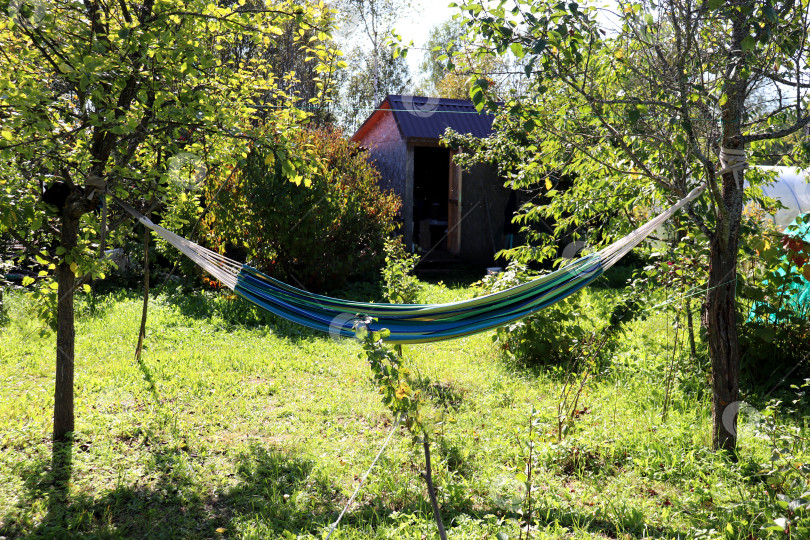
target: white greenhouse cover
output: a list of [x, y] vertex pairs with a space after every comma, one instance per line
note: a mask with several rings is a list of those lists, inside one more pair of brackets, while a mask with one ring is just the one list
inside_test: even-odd
[[757, 166], [758, 169], [777, 172], [777, 177], [772, 185], [763, 186], [764, 195], [779, 200], [786, 208], [778, 211], [772, 218], [779, 230], [783, 230], [789, 225], [800, 215], [810, 212], [810, 184], [807, 180], [808, 174], [797, 168], [782, 166]]

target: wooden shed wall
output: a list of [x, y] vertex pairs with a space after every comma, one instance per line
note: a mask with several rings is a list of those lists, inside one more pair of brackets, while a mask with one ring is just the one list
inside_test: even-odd
[[369, 154], [380, 172], [382, 183], [381, 187], [393, 190], [404, 202], [406, 198], [406, 169], [408, 158], [407, 143], [402, 140], [392, 113], [386, 113], [369, 131], [363, 139], [362, 144], [369, 149]]
[[488, 164], [479, 164], [463, 171], [461, 186], [462, 191], [460, 233], [460, 256], [462, 260], [472, 263], [491, 264], [496, 253], [505, 247], [504, 228], [505, 217], [504, 213], [509, 196], [509, 190], [503, 187], [503, 180], [498, 176], [496, 167]]

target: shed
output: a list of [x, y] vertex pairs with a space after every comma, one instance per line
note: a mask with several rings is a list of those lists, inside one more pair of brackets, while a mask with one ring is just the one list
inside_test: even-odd
[[449, 255], [465, 262], [487, 264], [493, 261], [495, 253], [504, 248], [515, 203], [508, 208], [511, 190], [504, 188], [495, 166], [482, 164], [463, 170], [451, 160], [455, 152], [438, 144], [447, 127], [459, 132], [487, 138], [492, 132], [493, 115], [478, 112], [472, 102], [464, 100], [401, 95], [388, 95], [352, 136], [351, 140], [366, 148], [381, 173], [382, 187], [393, 190], [402, 200], [403, 235], [407, 248], [416, 252]]

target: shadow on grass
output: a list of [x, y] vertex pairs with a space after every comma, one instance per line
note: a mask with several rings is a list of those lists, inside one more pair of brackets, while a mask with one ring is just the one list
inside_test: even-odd
[[[36, 502], [44, 505], [46, 509], [46, 515], [42, 524], [38, 529], [38, 536], [58, 538], [62, 536], [61, 532], [70, 526], [68, 507], [70, 481], [72, 473], [73, 441], [71, 437], [68, 441], [53, 443], [51, 447], [52, 451], [50, 463], [47, 459], [34, 459], [23, 469], [22, 476], [24, 480], [23, 491], [20, 497], [20, 503], [24, 505]], [[0, 519], [0, 524], [4, 524], [9, 530], [0, 529], [0, 533], [9, 534], [12, 538], [18, 535], [22, 536], [21, 524], [16, 524], [8, 518]]]
[[[299, 535], [323, 536], [345, 503], [346, 497], [326, 474], [316, 470], [313, 462], [288, 451], [251, 444], [234, 456], [234, 472], [230, 485], [218, 487], [199, 481], [188, 459], [194, 459], [188, 448], [157, 444], [153, 446], [141, 439], [139, 451], [146, 451], [142, 477], [127, 485], [121, 484], [95, 496], [89, 490], [70, 483], [72, 457], [71, 446], [59, 447], [51, 464], [46, 460], [31, 463], [26, 472], [25, 490], [19, 497], [17, 512], [0, 517], [0, 534], [9, 538], [216, 538], [247, 536], [269, 538], [293, 538]], [[419, 494], [411, 494], [410, 500], [394, 506], [377, 497], [357, 503], [341, 522], [341, 529], [352, 529], [354, 534], [373, 534], [378, 527], [396, 524], [403, 514], [417, 516], [420, 529], [431, 528], [432, 516], [429, 502]], [[650, 533], [644, 526], [644, 515], [631, 508], [607, 519], [594, 513], [574, 508], [562, 509], [540, 504], [535, 513], [541, 525], [557, 523], [615, 537], [619, 533]], [[451, 532], [454, 524], [474, 519], [486, 520], [487, 514], [519, 518], [492, 508], [474, 508], [469, 499], [442, 506], [443, 516]], [[21, 514], [20, 510], [45, 504], [45, 517], [38, 523], [14, 519]], [[658, 537], [677, 537], [676, 531], [657, 529]], [[72, 451], [80, 452], [87, 447], [77, 440]]]
[[238, 296], [224, 292], [216, 292], [196, 290], [185, 292], [171, 289], [167, 289], [162, 297], [164, 302], [176, 308], [182, 315], [190, 318], [206, 320], [214, 318], [219, 318], [227, 325], [233, 328], [247, 328], [270, 327], [275, 334], [294, 341], [324, 335], [288, 321], [263, 310]]
[[[236, 524], [245, 523], [248, 528], [261, 524], [262, 536], [277, 537], [287, 530], [298, 533], [316, 532], [336, 514], [330, 502], [337, 490], [312, 477], [313, 464], [309, 461], [284, 453], [253, 446], [237, 457], [237, 484], [221, 493], [205, 493], [205, 487], [197, 484], [184, 455], [186, 450], [155, 446], [145, 461], [146, 477], [155, 478], [148, 486], [120, 485], [97, 497], [86, 495], [70, 484], [71, 452], [68, 446], [58, 449], [56, 467], [46, 461], [35, 462], [22, 473], [26, 475], [24, 492], [20, 494], [18, 505], [20, 509], [46, 503], [48, 512], [39, 524], [33, 524], [14, 518], [21, 513], [0, 517], [0, 534], [8, 538], [88, 538], [211, 538], [232, 535]], [[305, 487], [308, 492], [313, 488], [319, 490], [309, 503], [299, 495]]]
[[[225, 323], [234, 327], [271, 327], [276, 335], [295, 341], [315, 337], [327, 337], [324, 333], [313, 330], [279, 317], [260, 308], [229, 291], [216, 292], [196, 290], [183, 292], [167, 288], [164, 298], [167, 303], [175, 307], [185, 316], [197, 319], [221, 318]], [[383, 302], [382, 290], [379, 284], [362, 282], [350, 284], [330, 294], [335, 297], [347, 300]]]

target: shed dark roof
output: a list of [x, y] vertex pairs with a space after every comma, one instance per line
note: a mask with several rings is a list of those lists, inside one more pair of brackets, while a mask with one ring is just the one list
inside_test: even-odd
[[394, 116], [402, 139], [439, 139], [448, 126], [459, 133], [470, 134], [477, 137], [486, 137], [491, 134], [494, 115], [478, 112], [472, 102], [467, 100], [440, 98], [431, 98], [420, 96], [388, 95], [379, 106], [366, 120], [352, 137], [352, 141], [361, 141], [365, 135], [377, 121], [390, 111]]

